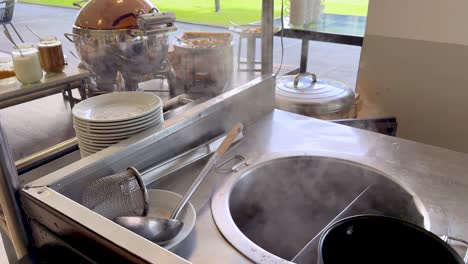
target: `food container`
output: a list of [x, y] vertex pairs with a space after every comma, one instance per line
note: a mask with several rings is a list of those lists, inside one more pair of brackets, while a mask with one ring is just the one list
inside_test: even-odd
[[171, 68], [166, 59], [169, 47], [168, 35], [170, 31], [175, 31], [175, 15], [169, 12], [160, 12], [150, 1], [144, 0], [123, 1], [107, 0], [91, 0], [84, 5], [78, 14], [73, 27], [73, 34], [68, 33], [64, 35], [73, 42], [83, 64], [95, 75], [98, 89], [104, 92], [112, 92], [116, 83], [117, 71], [121, 73], [126, 83], [126, 89], [133, 90], [137, 83], [153, 79], [158, 72], [164, 72]]
[[13, 65], [11, 57], [0, 57], [0, 79], [4, 79], [15, 76], [15, 74]]
[[202, 83], [206, 93], [220, 94], [232, 79], [233, 71], [233, 52], [232, 33], [196, 32], [187, 32], [178, 37], [185, 41], [177, 40], [174, 44], [174, 53], [171, 57], [171, 61], [176, 73], [176, 78], [180, 81], [187, 87], [197, 86], [197, 83]]
[[37, 49], [33, 44], [27, 43], [18, 44], [18, 48], [14, 47], [12, 54], [13, 63], [16, 76], [19, 81], [24, 84], [29, 84], [33, 83], [38, 82], [42, 79], [43, 74], [42, 69], [40, 64], [39, 53]]
[[65, 67], [65, 61], [63, 53], [62, 44], [56, 37], [44, 37], [46, 38], [41, 38], [38, 47], [41, 65], [44, 71], [49, 73], [54, 72], [58, 73], [63, 71]]
[[282, 76], [277, 79], [276, 96], [276, 104], [277, 108], [287, 111], [326, 120], [354, 118], [356, 114], [355, 107], [355, 96], [353, 91], [340, 82], [329, 80], [319, 80], [315, 74], [309, 73], [302, 73], [304, 74]]

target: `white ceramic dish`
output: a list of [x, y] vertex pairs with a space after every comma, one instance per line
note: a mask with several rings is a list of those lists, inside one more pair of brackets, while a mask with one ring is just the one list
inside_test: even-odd
[[118, 143], [120, 141], [118, 141], [114, 143], [95, 143], [86, 141], [81, 138], [79, 139], [79, 143], [83, 145], [88, 146], [95, 148], [104, 148], [109, 147]]
[[148, 121], [139, 125], [132, 126], [123, 128], [108, 129], [104, 130], [99, 130], [82, 127], [77, 123], [74, 124], [74, 128], [85, 134], [94, 135], [94, 134], [101, 135], [106, 135], [118, 133], [130, 132], [135, 131], [139, 129], [150, 127], [157, 124], [161, 122], [161, 120], [159, 119], [149, 119]]
[[95, 122], [100, 123], [115, 122], [131, 120], [144, 116], [162, 107], [162, 100], [157, 96], [153, 94], [141, 92], [120, 92], [101, 95], [87, 99], [79, 103], [73, 108], [72, 113], [74, 117], [86, 122]]
[[[182, 196], [176, 193], [164, 190], [148, 189], [148, 193], [150, 209], [149, 210], [148, 216], [168, 218], [179, 202], [182, 198]], [[184, 224], [181, 230], [177, 236], [168, 243], [162, 246], [169, 250], [174, 250], [190, 233], [193, 229], [195, 225], [196, 221], [196, 211], [192, 204], [188, 202], [184, 209], [183, 209], [179, 218]]]
[[85, 151], [90, 152], [97, 152], [104, 149], [108, 147], [108, 146], [103, 147], [91, 146], [86, 144], [82, 142], [79, 142], [79, 147], [83, 149], [85, 149]]
[[75, 128], [75, 132], [76, 132], [78, 138], [82, 137], [87, 139], [104, 140], [122, 140], [150, 128], [159, 126], [163, 123], [156, 123], [145, 127], [134, 130], [133, 130], [126, 132], [117, 133], [99, 134], [94, 134], [96, 133], [91, 134], [85, 131], [80, 130], [79, 128]]
[[87, 153], [90, 154], [95, 153], [102, 150], [103, 149], [105, 148], [97, 149], [93, 148], [83, 144], [80, 141], [79, 146], [80, 150], [82, 150]]
[[102, 140], [88, 139], [81, 137], [77, 139], [80, 140], [78, 141], [88, 144], [92, 145], [96, 144], [100, 144], [109, 146], [117, 143], [123, 140]]
[[162, 112], [157, 111], [144, 116], [144, 117], [136, 119], [123, 122], [101, 123], [94, 123], [86, 122], [76, 118], [73, 118], [73, 122], [84, 128], [89, 128], [99, 130], [113, 129], [120, 128], [131, 127], [133, 126], [142, 124], [155, 119], [160, 119], [162, 115]]
[[159, 118], [163, 115], [162, 111], [154, 111], [144, 116], [130, 120], [125, 121], [121, 122], [115, 122], [99, 123], [87, 122], [74, 117], [73, 118], [73, 123], [77, 124], [77, 123], [81, 125], [81, 126], [90, 127], [97, 129], [111, 129], [115, 127], [122, 127], [131, 126], [135, 124], [138, 124], [143, 123], [149, 120], [150, 119]]

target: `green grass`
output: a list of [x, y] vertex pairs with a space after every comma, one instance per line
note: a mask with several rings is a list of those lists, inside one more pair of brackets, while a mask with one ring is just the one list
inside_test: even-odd
[[[260, 20], [261, 12], [261, 0], [220, 0], [221, 4], [221, 13], [214, 13], [214, 0], [157, 0], [157, 6], [162, 10], [175, 12], [178, 20], [215, 25], [229, 25], [228, 21], [231, 20], [238, 24], [244, 24]], [[325, 0], [325, 13], [336, 14], [365, 16], [367, 13], [368, 0]], [[75, 0], [21, 0], [19, 1], [27, 2], [70, 7]], [[275, 0], [275, 17], [280, 15], [281, 0]]]

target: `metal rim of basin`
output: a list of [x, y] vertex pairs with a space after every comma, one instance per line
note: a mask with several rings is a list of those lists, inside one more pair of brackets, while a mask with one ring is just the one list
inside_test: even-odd
[[280, 160], [300, 158], [323, 158], [332, 160], [338, 162], [345, 163], [371, 171], [381, 175], [394, 182], [407, 192], [413, 196], [414, 202], [419, 212], [424, 217], [424, 227], [429, 230], [430, 224], [427, 212], [420, 199], [414, 193], [388, 174], [364, 164], [341, 158], [326, 156], [308, 155], [303, 153], [299, 154], [288, 154], [281, 154], [260, 158], [256, 160], [254, 165], [248, 167], [238, 172], [235, 172], [228, 176], [226, 181], [214, 192], [211, 201], [211, 207], [213, 218], [218, 229], [230, 244], [245, 256], [256, 263], [294, 263], [275, 255], [267, 251], [249, 239], [239, 228], [236, 224], [231, 214], [230, 205], [230, 201], [231, 193], [237, 183], [252, 171], [275, 161]]

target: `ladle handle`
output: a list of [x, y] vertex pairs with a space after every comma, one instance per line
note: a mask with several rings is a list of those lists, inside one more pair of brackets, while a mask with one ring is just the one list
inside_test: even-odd
[[243, 126], [241, 123], [237, 123], [231, 130], [218, 148], [216, 152], [212, 155], [204, 167], [182, 199], [175, 209], [170, 218], [173, 219], [177, 219], [180, 213], [195, 191], [215, 164], [218, 157], [221, 157], [229, 148], [232, 144], [236, 138], [243, 130]]
[[218, 148], [216, 152], [221, 156], [223, 156], [227, 151], [240, 133], [242, 132], [243, 128], [243, 124], [241, 123], [237, 123], [230, 131], [222, 143]]

